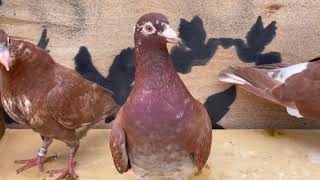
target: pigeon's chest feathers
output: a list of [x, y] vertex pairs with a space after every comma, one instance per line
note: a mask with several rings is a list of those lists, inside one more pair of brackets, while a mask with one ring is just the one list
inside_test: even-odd
[[[134, 106], [130, 108], [129, 113], [137, 117], [137, 118], [146, 119], [173, 120], [177, 120], [183, 118], [192, 112], [192, 102], [191, 104], [192, 99], [189, 97], [184, 98], [177, 95], [169, 94], [165, 94], [155, 93], [151, 95], [143, 95], [135, 97], [132, 103]], [[144, 93], [149, 93], [146, 89]]]
[[[193, 105], [193, 98], [188, 91], [178, 76], [175, 72], [165, 71], [155, 71], [145, 76], [141, 76], [139, 80], [136, 81], [132, 92], [129, 97], [128, 102], [126, 106], [126, 112], [137, 119], [141, 119], [145, 121], [151, 121], [149, 122], [158, 121], [166, 121], [177, 120], [182, 119], [192, 113]], [[156, 68], [162, 68], [160, 67], [153, 67]]]

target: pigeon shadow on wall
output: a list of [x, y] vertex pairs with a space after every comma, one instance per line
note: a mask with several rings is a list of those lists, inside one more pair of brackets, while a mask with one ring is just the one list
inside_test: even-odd
[[[127, 98], [131, 90], [131, 86], [134, 80], [135, 68], [135, 53], [134, 48], [129, 48], [122, 50], [120, 54], [115, 57], [113, 62], [109, 70], [108, 76], [103, 76], [96, 68], [93, 64], [91, 56], [89, 51], [87, 47], [84, 46], [80, 47], [78, 52], [74, 59], [76, 67], [75, 66], [76, 71], [80, 73], [83, 77], [90, 81], [94, 82], [105, 88], [110, 90], [114, 92], [113, 97], [118, 105], [123, 105]], [[105, 122], [107, 123], [113, 120], [115, 117], [108, 117]]]
[[[47, 30], [44, 26], [44, 28], [42, 32], [39, 40], [37, 45], [39, 48], [46, 49], [48, 45], [49, 41], [48, 34], [47, 35]], [[50, 51], [48, 50], [47, 50], [48, 52]]]
[[249, 31], [246, 36], [246, 42], [243, 40], [238, 38], [236, 39], [220, 38], [220, 43], [222, 47], [227, 48], [231, 46], [235, 46], [239, 58], [242, 62], [249, 63], [254, 63], [257, 65], [266, 64], [279, 63], [282, 61], [280, 52], [271, 52], [263, 53], [266, 46], [273, 40], [276, 35], [276, 21], [272, 21], [268, 26], [264, 27], [261, 16], [259, 16], [254, 24]]
[[[224, 48], [229, 48], [234, 45], [239, 58], [243, 63], [267, 64], [281, 62], [281, 55], [277, 52], [270, 52], [263, 54], [263, 51], [276, 35], [276, 22], [274, 21], [264, 28], [260, 15], [247, 34], [245, 41], [241, 39], [223, 38], [210, 38], [206, 41], [207, 36], [204, 28], [202, 19], [196, 15], [189, 23], [186, 19], [181, 19], [179, 29], [179, 36], [183, 42], [183, 46], [171, 48], [171, 57], [176, 69], [180, 73], [190, 73], [193, 66], [205, 66], [212, 58], [220, 45]], [[131, 90], [131, 86], [134, 80], [135, 70], [135, 52], [134, 48], [128, 48], [124, 49], [115, 57], [111, 66], [107, 77], [100, 74], [93, 64], [90, 53], [86, 47], [80, 47], [79, 51], [75, 58], [76, 70], [87, 79], [100, 85], [114, 92], [114, 98], [119, 105], [123, 105], [127, 98]], [[234, 86], [231, 87], [222, 92], [209, 96], [204, 104], [212, 120], [213, 128], [223, 128], [218, 123], [228, 111], [230, 106], [234, 101], [236, 97], [236, 91]]]
[[224, 49], [232, 47], [230, 46], [235, 46], [239, 58], [242, 62], [249, 63], [255, 63], [256, 65], [277, 63], [281, 62], [281, 54], [278, 52], [270, 52], [263, 54], [265, 47], [273, 40], [276, 35], [276, 21], [271, 22], [268, 26], [264, 27], [261, 16], [259, 16], [246, 35], [246, 41], [239, 38], [234, 39], [232, 38], [209, 38], [207, 42], [206, 41], [207, 36], [204, 28], [202, 19], [198, 16], [196, 16], [189, 22], [184, 19], [180, 19], [179, 32], [179, 36], [183, 42], [183, 47], [174, 47], [171, 52], [172, 59], [177, 71], [184, 74], [191, 72], [192, 66], [205, 66], [212, 58], [220, 44]]
[[132, 88], [132, 84], [134, 80], [135, 76], [135, 52], [134, 48], [128, 48], [123, 50], [122, 50], [120, 54], [115, 57], [113, 62], [109, 70], [109, 75], [108, 73], [107, 79], [111, 81], [112, 86], [110, 89], [115, 92], [115, 99], [118, 104], [123, 105], [125, 102]]
[[92, 63], [92, 59], [91, 55], [89, 51], [86, 46], [81, 46], [78, 52], [74, 58], [75, 64], [76, 64], [75, 69], [78, 73], [79, 71], [83, 77], [88, 80], [92, 82], [94, 82], [108, 89], [110, 88], [110, 85], [106, 78], [102, 76]]
[[84, 47], [80, 47], [78, 54], [74, 57], [76, 67], [75, 69], [85, 78], [102, 86], [105, 88], [110, 90], [114, 92], [114, 98], [118, 105], [123, 105], [127, 98], [131, 90], [131, 86], [134, 80], [135, 74], [135, 53], [134, 48], [129, 48], [122, 50], [120, 54], [115, 57], [113, 62], [109, 70], [108, 76], [104, 77], [95, 67], [92, 62], [91, 56], [87, 48], [83, 46]]
[[195, 16], [190, 22], [184, 19], [180, 19], [179, 31], [179, 35], [184, 45], [180, 47], [176, 46], [172, 48], [171, 52], [171, 56], [173, 63], [175, 66], [177, 71], [184, 74], [191, 72], [192, 66], [205, 66], [214, 55], [220, 43], [218, 38], [211, 38], [206, 42], [207, 35], [203, 25], [203, 21], [199, 16]]
[[215, 129], [222, 129], [224, 128], [217, 123], [226, 115], [230, 108], [229, 108], [234, 101], [236, 97], [236, 88], [235, 86], [231, 86], [231, 87], [222, 92], [209, 96], [205, 102], [204, 105], [207, 110], [212, 122], [212, 128]]
[[[263, 53], [266, 46], [273, 40], [276, 35], [276, 22], [272, 21], [268, 26], [264, 27], [261, 16], [259, 16], [256, 21], [253, 25], [248, 32], [246, 36], [246, 41], [238, 38], [237, 39], [227, 38], [218, 38], [218, 44], [225, 48], [230, 48], [231, 46], [235, 46], [237, 54], [240, 60], [245, 63], [255, 63], [256, 65], [278, 63], [282, 61], [280, 52], [271, 52]], [[236, 97], [236, 91], [235, 86], [231, 86], [230, 88], [220, 93], [211, 95], [207, 99], [204, 104], [207, 110], [212, 121], [213, 128], [222, 128], [218, 123], [229, 110], [229, 106], [233, 103]]]

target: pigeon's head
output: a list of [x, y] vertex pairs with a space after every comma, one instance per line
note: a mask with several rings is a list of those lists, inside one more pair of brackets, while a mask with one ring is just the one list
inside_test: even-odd
[[10, 40], [9, 36], [4, 32], [6, 31], [0, 30], [0, 63], [5, 67], [8, 72], [13, 60], [10, 55], [9, 48], [10, 44]]
[[135, 30], [134, 37], [135, 41], [135, 45], [138, 46], [142, 45], [149, 46], [153, 44], [162, 44], [171, 43], [176, 44], [180, 43], [180, 41], [176, 33], [173, 29], [170, 28], [168, 20], [165, 16], [159, 13], [149, 13], [144, 15], [143, 15], [138, 21], [134, 29]]

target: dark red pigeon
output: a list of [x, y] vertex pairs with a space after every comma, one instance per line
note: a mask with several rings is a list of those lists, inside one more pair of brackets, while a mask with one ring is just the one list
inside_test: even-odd
[[316, 120], [320, 120], [320, 58], [316, 58], [308, 62], [291, 65], [283, 64], [278, 64], [262, 65], [251, 67], [230, 67], [220, 73], [219, 78], [222, 81], [240, 85], [239, 87], [257, 96], [285, 107], [289, 115], [299, 118], [303, 118]]
[[170, 58], [166, 44], [169, 43], [177, 44], [179, 42], [175, 31], [170, 28], [168, 20], [164, 15], [156, 13], [149, 13], [141, 17], [138, 21], [135, 27], [134, 40], [136, 51], [136, 67], [135, 82], [132, 90], [127, 100], [118, 112], [112, 128], [110, 143], [111, 151], [116, 169], [121, 173], [127, 172], [131, 167], [138, 179], [147, 179], [151, 176], [163, 176], [176, 179], [185, 179], [192, 174], [195, 168], [202, 169], [206, 163], [210, 153], [212, 136], [211, 122], [207, 112], [204, 106], [192, 96], [178, 75]]
[[118, 107], [112, 97], [112, 92], [109, 91], [96, 84], [89, 82], [76, 72], [56, 63], [50, 56], [46, 50], [41, 49], [34, 45], [28, 42], [11, 38], [7, 35], [4, 31], [0, 30], [0, 61], [3, 66], [0, 66], [0, 70], [2, 74], [1, 98], [5, 111], [10, 115], [12, 119], [21, 124], [31, 127], [34, 131], [39, 133], [43, 140], [43, 146], [40, 148], [36, 158], [27, 160], [21, 160], [15, 161], [15, 163], [24, 165], [16, 171], [19, 173], [34, 166], [39, 166], [40, 170], [43, 171], [43, 164], [53, 158], [45, 156], [47, 151], [54, 138], [66, 143], [70, 148], [70, 158], [67, 167], [60, 170], [53, 170], [48, 172], [52, 174], [62, 173], [57, 179], [62, 179], [67, 176], [77, 178], [74, 168], [76, 164], [75, 155], [79, 146], [79, 140], [84, 136], [91, 125], [102, 120], [116, 112]]

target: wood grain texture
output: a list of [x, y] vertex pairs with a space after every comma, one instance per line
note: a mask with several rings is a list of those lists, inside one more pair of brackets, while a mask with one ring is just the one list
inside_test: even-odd
[[[203, 42], [193, 44], [200, 47], [211, 38], [215, 38], [214, 42], [220, 42], [205, 63], [194, 63], [200, 66], [193, 66], [189, 73], [179, 74], [194, 97], [204, 103], [211, 97], [226, 90], [229, 86], [218, 81], [217, 76], [221, 70], [232, 64], [245, 66], [253, 64], [251, 59], [269, 59], [265, 56], [273, 56], [280, 52], [282, 63], [298, 63], [319, 56], [320, 37], [319, 30], [320, 1], [306, 0], [292, 3], [290, 0], [268, 1], [257, 0], [253, 1], [235, 1], [205, 0], [197, 3], [191, 0], [183, 0], [171, 2], [160, 0], [156, 1], [144, 0], [115, 1], [111, 0], [74, 1], [70, 0], [47, 1], [29, 0], [3, 0], [0, 10], [0, 27], [10, 34], [35, 43], [39, 41], [43, 27], [47, 28], [50, 40], [47, 48], [52, 56], [61, 64], [70, 68], [75, 68], [74, 58], [82, 45], [89, 50], [93, 64], [104, 78], [109, 75], [109, 69], [114, 63], [114, 59], [123, 50], [129, 47], [133, 47], [133, 27], [140, 16], [146, 13], [154, 11], [167, 15], [172, 27], [178, 31], [181, 17], [189, 22], [197, 15], [201, 18], [206, 35]], [[262, 100], [241, 90], [236, 90], [237, 98], [223, 111], [227, 112], [218, 123], [225, 128], [320, 128], [320, 122], [308, 120], [297, 120], [287, 115], [285, 109]], [[258, 21], [260, 15], [264, 28], [269, 27], [269, 36], [260, 44], [250, 45], [247, 34]], [[223, 104], [224, 99], [212, 103], [216, 106]], [[259, 37], [259, 33], [254, 33], [253, 40]], [[253, 50], [253, 57], [249, 58], [245, 53], [249, 52], [251, 56]], [[228, 46], [227, 42], [233, 45], [226, 48], [220, 45]], [[244, 41], [242, 45], [237, 46], [240, 40]], [[276, 34], [271, 31], [274, 26]], [[192, 34], [199, 34], [198, 30]], [[260, 45], [263, 47], [254, 48]]]

